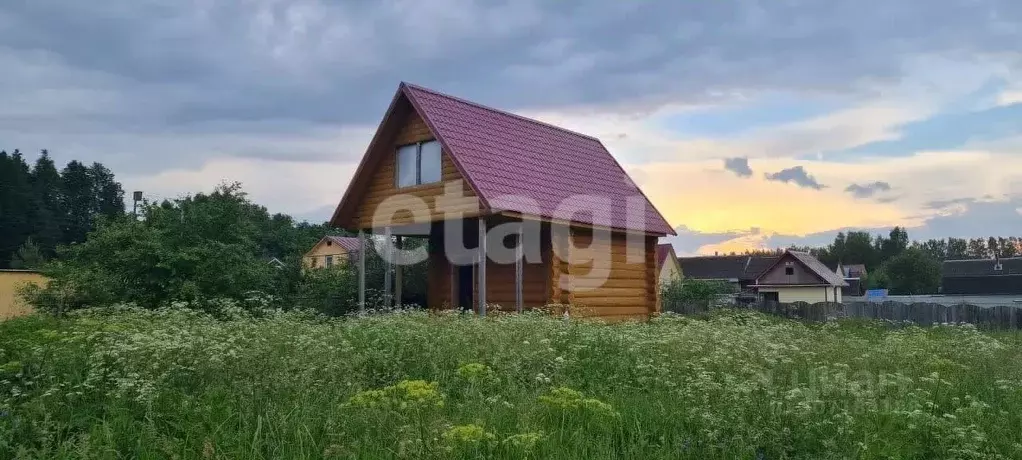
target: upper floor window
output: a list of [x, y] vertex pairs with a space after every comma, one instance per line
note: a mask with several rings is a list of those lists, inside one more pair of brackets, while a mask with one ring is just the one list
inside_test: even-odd
[[794, 270], [793, 266], [788, 266], [786, 267], [785, 268], [785, 274], [788, 275], [794, 275]]
[[397, 151], [396, 172], [396, 187], [404, 187], [441, 182], [441, 148], [439, 142], [433, 140], [399, 147]]

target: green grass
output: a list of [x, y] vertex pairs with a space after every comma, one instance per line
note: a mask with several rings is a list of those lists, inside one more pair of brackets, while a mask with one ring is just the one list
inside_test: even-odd
[[1022, 458], [1022, 341], [1016, 333], [987, 334], [970, 327], [898, 328], [864, 322], [809, 325], [745, 313], [718, 313], [701, 319], [668, 317], [641, 324], [602, 325], [530, 315], [484, 319], [406, 313], [345, 320], [282, 314], [221, 320], [193, 312], [120, 310], [87, 312], [65, 320], [36, 316], [0, 323], [0, 458], [593, 458]]

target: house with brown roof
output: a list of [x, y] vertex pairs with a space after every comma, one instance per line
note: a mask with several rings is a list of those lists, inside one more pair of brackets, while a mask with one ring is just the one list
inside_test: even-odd
[[780, 256], [776, 255], [721, 255], [684, 257], [677, 259], [686, 278], [704, 280], [723, 281], [733, 284], [740, 291], [751, 291], [750, 286], [754, 284], [758, 275], [776, 262]]
[[[656, 249], [658, 238], [675, 232], [600, 141], [593, 137], [413, 85], [401, 83], [330, 222], [334, 226], [359, 232], [359, 239], [370, 233], [382, 236], [379, 252], [395, 271], [386, 270], [383, 291], [389, 294], [400, 288], [391, 284], [408, 258], [424, 257], [428, 262], [428, 307], [470, 309], [484, 315], [489, 308], [516, 310], [552, 304], [578, 305], [578, 314], [618, 319], [646, 317], [656, 311], [657, 284]], [[423, 253], [405, 254], [400, 239], [410, 236], [429, 238]], [[360, 291], [364, 292], [364, 260], [360, 260]]]
[[815, 257], [805, 252], [786, 250], [775, 262], [760, 273], [752, 286], [765, 300], [785, 303], [798, 302], [816, 303], [821, 302], [842, 302], [842, 288], [848, 286], [843, 278], [827, 267]]
[[324, 237], [313, 246], [303, 257], [303, 265], [307, 268], [328, 268], [345, 263], [358, 257], [360, 248], [359, 239], [355, 237], [345, 237], [328, 235]]

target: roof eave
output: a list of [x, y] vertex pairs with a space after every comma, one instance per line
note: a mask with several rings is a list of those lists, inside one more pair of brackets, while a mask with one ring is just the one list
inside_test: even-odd
[[343, 216], [345, 218], [350, 217], [350, 212], [346, 212], [346, 207], [352, 207], [350, 201], [362, 175], [365, 171], [369, 162], [371, 154], [379, 142], [388, 123], [393, 115], [399, 101], [403, 94], [401, 86], [395, 93], [383, 117], [377, 127], [375, 134], [364, 152], [359, 164], [351, 178], [344, 194], [330, 220], [330, 225], [334, 227], [342, 227], [339, 222]]

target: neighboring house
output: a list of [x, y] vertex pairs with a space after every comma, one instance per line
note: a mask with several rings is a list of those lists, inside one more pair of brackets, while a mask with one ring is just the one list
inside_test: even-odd
[[672, 244], [659, 244], [656, 249], [658, 279], [661, 284], [665, 283], [682, 274], [682, 270]]
[[757, 276], [779, 259], [780, 255], [734, 255], [718, 256], [709, 256], [683, 257], [678, 259], [680, 267], [686, 278], [692, 279], [725, 281], [734, 284], [739, 291], [750, 291], [749, 286], [754, 285]]
[[282, 261], [275, 257], [272, 257], [267, 261], [268, 265], [278, 269], [282, 269], [286, 267], [286, 264]]
[[867, 288], [865, 281], [867, 273], [866, 268], [864, 264], [850, 264], [846, 265], [838, 263], [834, 269], [835, 273], [843, 278], [848, 286], [842, 288], [842, 296], [863, 296]]
[[810, 303], [825, 302], [842, 302], [842, 290], [847, 284], [841, 276], [827, 267], [812, 255], [804, 252], [788, 250], [771, 265], [756, 277], [756, 283], [752, 285], [764, 300], [788, 303], [801, 301]]
[[1009, 294], [1022, 294], [1022, 256], [1013, 258], [962, 260], [950, 260], [943, 262], [942, 273], [941, 293], [947, 295], [986, 295]]
[[[597, 138], [402, 82], [398, 89], [330, 222], [333, 226], [360, 232], [360, 236], [369, 231], [395, 237], [410, 236], [428, 237], [428, 307], [473, 309], [483, 315], [492, 304], [515, 310], [552, 304], [582, 305], [578, 313], [615, 319], [648, 317], [657, 310], [656, 248], [659, 237], [676, 233]], [[506, 225], [538, 233], [539, 238], [525, 238], [525, 254], [540, 254], [538, 260], [502, 262], [495, 261], [484, 237], [491, 228]], [[575, 213], [563, 218], [563, 205], [583, 205], [582, 196], [611, 205], [608, 217], [594, 212]], [[589, 269], [586, 250], [572, 251], [592, 245], [607, 255], [608, 273]], [[628, 234], [639, 236], [639, 257], [628, 257]], [[401, 288], [397, 271], [393, 289], [387, 276], [382, 287], [386, 299]], [[447, 236], [470, 251], [445, 250]], [[361, 270], [360, 299], [364, 299], [365, 270]], [[608, 230], [606, 240], [596, 238], [604, 234], [593, 229]]]
[[327, 268], [344, 263], [358, 255], [360, 246], [358, 238], [353, 237], [325, 236], [318, 242], [303, 256], [304, 266], [307, 268]]
[[32, 270], [1, 269], [0, 272], [0, 320], [27, 314], [32, 312], [32, 308], [17, 293], [19, 288], [24, 285], [30, 283], [44, 285], [48, 282], [47, 278], [42, 275], [39, 272]]

